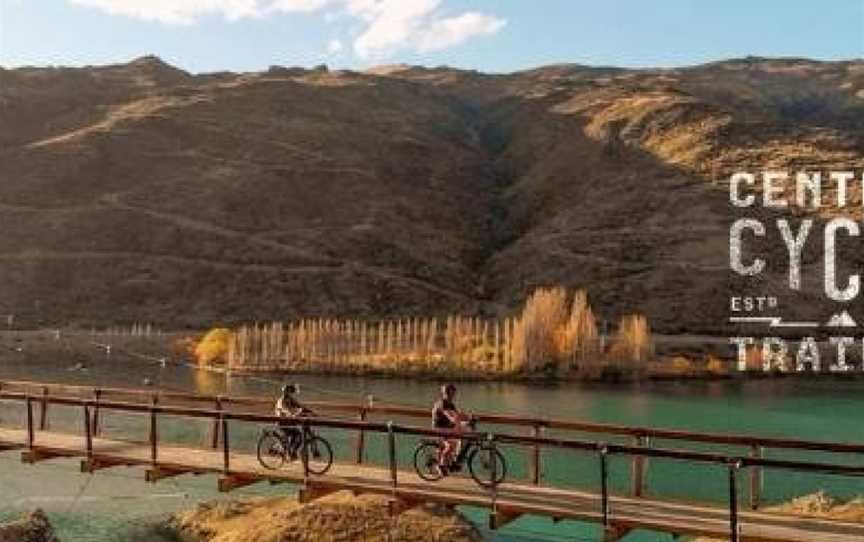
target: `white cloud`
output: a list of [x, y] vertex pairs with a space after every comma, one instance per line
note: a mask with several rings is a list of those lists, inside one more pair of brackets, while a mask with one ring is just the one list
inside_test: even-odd
[[476, 12], [468, 12], [457, 16], [435, 20], [423, 34], [418, 43], [419, 51], [435, 51], [458, 45], [474, 37], [493, 35], [506, 26], [506, 21], [496, 17]]
[[335, 55], [341, 52], [344, 47], [340, 39], [331, 39], [327, 45], [327, 55]]
[[[385, 58], [399, 51], [430, 52], [458, 45], [476, 37], [494, 35], [506, 25], [506, 21], [495, 16], [478, 12], [448, 13], [441, 9], [442, 0], [67, 0], [72, 3], [99, 9], [109, 13], [170, 24], [189, 25], [204, 16], [220, 16], [228, 20], [262, 17], [276, 13], [322, 13], [326, 21], [338, 20], [340, 12], [360, 25], [353, 43], [354, 54], [365, 60]], [[344, 48], [341, 40], [331, 40], [327, 48], [332, 54]]]
[[438, 6], [440, 0], [382, 0], [378, 2], [366, 2], [359, 0], [350, 4], [357, 4], [349, 7], [369, 24], [356, 40], [354, 44], [355, 51], [361, 58], [368, 58], [376, 56], [385, 56], [393, 50], [401, 46], [408, 45], [424, 30], [423, 26], [429, 16]]
[[369, 59], [389, 56], [396, 51], [405, 49], [421, 52], [436, 51], [460, 44], [475, 37], [495, 34], [506, 25], [506, 21], [497, 17], [477, 12], [467, 12], [453, 16], [446, 16], [440, 11], [441, 0], [348, 0], [348, 10], [368, 24], [354, 42], [355, 53], [361, 58]]

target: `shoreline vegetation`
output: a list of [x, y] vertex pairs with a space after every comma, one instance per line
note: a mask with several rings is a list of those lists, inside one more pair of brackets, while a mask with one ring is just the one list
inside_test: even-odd
[[[656, 352], [647, 318], [638, 314], [624, 315], [611, 335], [600, 328], [585, 291], [570, 292], [560, 287], [538, 289], [528, 298], [519, 314], [501, 319], [487, 319], [455, 315], [444, 318], [412, 318], [373, 321], [350, 319], [304, 319], [286, 324], [281, 322], [244, 325], [235, 329], [217, 328], [210, 331], [195, 345], [194, 354], [200, 366], [219, 366], [232, 373], [279, 372], [301, 372], [473, 378], [528, 379], [537, 378], [574, 378], [587, 379], [644, 377]], [[720, 372], [719, 359], [713, 367]]]
[[[6, 330], [0, 333], [0, 350], [33, 360], [59, 355], [75, 367], [97, 356], [125, 355], [165, 363], [193, 364], [204, 370], [232, 374], [299, 374], [507, 381], [579, 381], [634, 382], [645, 380], [720, 380], [736, 378], [819, 377], [854, 379], [864, 376], [862, 371], [832, 372], [781, 370], [769, 343], [746, 345], [746, 371], [739, 371], [737, 353], [727, 337], [687, 335], [654, 335], [646, 318], [639, 314], [624, 315], [611, 330], [596, 316], [585, 291], [552, 287], [535, 290], [517, 315], [496, 319], [462, 316], [373, 320], [323, 318], [264, 323], [247, 323], [234, 328], [218, 327], [203, 331], [164, 332], [151, 324], [138, 323], [101, 330], [92, 329]], [[857, 352], [849, 352], [849, 363], [861, 365]], [[784, 366], [794, 368], [794, 361], [787, 356]], [[831, 349], [826, 342], [820, 348]]]
[[[518, 314], [497, 319], [452, 315], [445, 318], [410, 318], [383, 320], [337, 319], [301, 319], [293, 321], [247, 324], [232, 328], [213, 328], [188, 348], [201, 367], [216, 368], [234, 374], [269, 373], [295, 373], [503, 380], [552, 380], [635, 381], [649, 379], [728, 379], [739, 373], [759, 377], [781, 376], [785, 372], [777, 370], [777, 353], [752, 345], [746, 346], [746, 372], [739, 371], [728, 340], [707, 347], [667, 337], [661, 350], [645, 316], [637, 313], [622, 316], [612, 330], [601, 324], [584, 290], [569, 291], [562, 287], [537, 288], [528, 298]], [[766, 359], [772, 362], [766, 371]]]
[[[742, 338], [728, 338], [705, 349], [668, 336], [660, 349], [646, 316], [636, 313], [623, 315], [611, 331], [596, 315], [585, 290], [570, 291], [560, 286], [535, 289], [516, 315], [495, 319], [452, 315], [445, 318], [410, 318], [391, 320], [314, 319], [241, 325], [235, 329], [215, 328], [204, 335], [192, 351], [200, 366], [219, 366], [231, 373], [288, 372], [328, 374], [351, 374], [510, 380], [534, 380], [541, 379], [623, 381], [651, 379], [718, 379], [740, 375], [766, 377], [802, 374], [813, 376], [825, 373], [811, 365], [801, 372], [791, 350], [777, 348], [778, 340], [751, 341], [732, 349]], [[864, 363], [857, 352], [847, 352], [843, 357], [849, 370]], [[810, 339], [817, 353], [832, 346]], [[826, 371], [840, 377], [854, 377], [855, 371], [832, 371]]]

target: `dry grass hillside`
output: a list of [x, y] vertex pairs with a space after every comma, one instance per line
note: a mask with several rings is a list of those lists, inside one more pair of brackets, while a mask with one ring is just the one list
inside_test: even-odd
[[[321, 316], [367, 317], [470, 313], [498, 316], [519, 305], [536, 286], [556, 284], [590, 291], [599, 314], [610, 321], [630, 312], [644, 313], [660, 332], [709, 332], [722, 330], [729, 291], [745, 293], [728, 272], [728, 229], [733, 217], [722, 181], [730, 171], [748, 166], [864, 168], [864, 63], [750, 58], [671, 70], [630, 70], [563, 65], [503, 75], [394, 65], [364, 73], [275, 68], [259, 73], [188, 74], [149, 56], [126, 64], [100, 67], [0, 69], [0, 275], [0, 313], [16, 313], [20, 322], [92, 325], [149, 320], [163, 327]], [[805, 293], [797, 300], [810, 311], [821, 302], [819, 260], [813, 256], [805, 266]], [[786, 270], [778, 264], [753, 291], [781, 291]], [[779, 258], [783, 245], [775, 240], [764, 249]], [[864, 263], [858, 254], [846, 258], [849, 266]]]

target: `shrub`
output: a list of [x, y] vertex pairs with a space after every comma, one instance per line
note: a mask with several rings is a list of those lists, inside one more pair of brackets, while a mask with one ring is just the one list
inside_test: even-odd
[[227, 356], [229, 349], [229, 344], [232, 338], [232, 333], [229, 329], [223, 328], [214, 328], [207, 332], [195, 347], [195, 356], [199, 365], [212, 365], [216, 363], [223, 363], [227, 360]]

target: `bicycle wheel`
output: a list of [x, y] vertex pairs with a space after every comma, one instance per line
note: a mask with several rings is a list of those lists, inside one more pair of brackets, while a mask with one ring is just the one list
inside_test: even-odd
[[425, 481], [434, 482], [440, 480], [443, 476], [438, 466], [439, 446], [437, 442], [427, 442], [420, 443], [416, 449], [414, 455], [414, 463], [415, 469], [419, 477]]
[[257, 448], [257, 456], [260, 464], [265, 468], [272, 470], [276, 470], [283, 466], [286, 460], [286, 451], [282, 438], [273, 431], [268, 430], [263, 432], [259, 440]]
[[308, 464], [309, 472], [316, 475], [323, 475], [331, 468], [333, 461], [333, 454], [332, 449], [328, 441], [317, 435], [313, 435], [309, 441], [308, 446]]
[[490, 446], [485, 446], [478, 449], [472, 453], [468, 461], [470, 474], [477, 484], [483, 487], [493, 487], [501, 483], [505, 479], [507, 470], [506, 461], [503, 455], [498, 449]]

